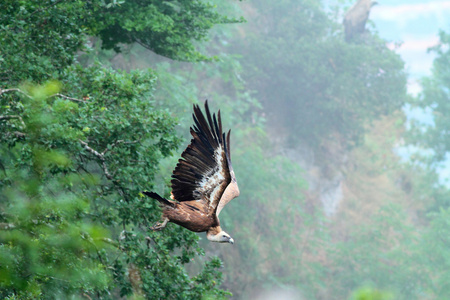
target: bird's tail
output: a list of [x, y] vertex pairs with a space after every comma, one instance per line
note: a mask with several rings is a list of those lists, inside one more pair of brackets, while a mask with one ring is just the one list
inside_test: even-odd
[[141, 192], [145, 195], [158, 201], [162, 204], [167, 205], [173, 207], [174, 207], [174, 203], [164, 198], [157, 194], [158, 193], [143, 191], [145, 192]]

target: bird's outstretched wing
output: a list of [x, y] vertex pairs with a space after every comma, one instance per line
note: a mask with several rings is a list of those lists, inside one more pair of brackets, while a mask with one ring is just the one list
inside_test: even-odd
[[215, 115], [211, 116], [207, 101], [205, 103], [205, 110], [206, 118], [198, 105], [194, 105], [194, 112], [193, 116], [195, 125], [190, 130], [191, 134], [193, 138], [190, 144], [182, 154], [174, 171], [172, 177], [172, 195], [174, 199], [181, 202], [195, 200], [204, 201], [210, 211], [219, 214], [221, 209], [232, 199], [238, 196], [239, 192], [233, 170], [231, 164], [229, 143], [230, 139], [230, 131], [227, 136], [222, 130], [220, 111]]

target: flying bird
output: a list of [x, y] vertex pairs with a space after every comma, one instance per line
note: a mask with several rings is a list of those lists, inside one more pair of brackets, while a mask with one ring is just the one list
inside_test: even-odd
[[160, 202], [163, 208], [162, 223], [158, 223], [151, 229], [156, 230], [162, 230], [169, 221], [195, 232], [205, 232], [209, 241], [223, 243], [234, 243], [233, 239], [220, 226], [219, 215], [224, 206], [239, 195], [239, 190], [231, 162], [230, 153], [230, 130], [226, 135], [222, 130], [220, 111], [216, 114], [211, 115], [207, 100], [205, 106], [206, 118], [198, 105], [194, 105], [193, 111], [194, 126], [190, 128], [190, 132], [193, 137], [190, 144], [183, 152], [172, 174], [171, 187], [172, 187], [171, 200], [164, 198], [153, 192], [142, 192], [146, 195]]
[[365, 26], [369, 16], [370, 11], [373, 6], [377, 4], [377, 2], [370, 0], [358, 0], [348, 11], [345, 15], [343, 22], [345, 30], [345, 40], [348, 42], [352, 40], [354, 36], [363, 34], [365, 30]]

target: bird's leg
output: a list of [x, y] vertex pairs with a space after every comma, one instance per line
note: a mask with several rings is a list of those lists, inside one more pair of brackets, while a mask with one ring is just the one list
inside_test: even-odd
[[162, 230], [166, 226], [169, 221], [169, 220], [166, 216], [166, 219], [165, 217], [162, 223], [157, 223], [153, 226], [149, 228], [155, 231], [159, 231]]

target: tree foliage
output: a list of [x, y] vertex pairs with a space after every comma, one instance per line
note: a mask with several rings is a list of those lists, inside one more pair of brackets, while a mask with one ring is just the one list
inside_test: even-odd
[[[243, 8], [254, 25], [243, 25], [233, 34], [218, 32], [213, 38], [221, 43], [207, 49], [212, 52], [240, 53], [238, 57], [229, 54], [213, 65], [190, 66], [164, 62], [159, 65], [166, 79], [157, 93], [158, 102], [164, 103], [167, 95], [181, 104], [197, 98], [209, 98], [220, 103], [219, 108], [233, 111], [224, 115], [224, 120], [233, 118], [232, 157], [241, 191], [240, 197], [230, 203], [220, 216], [223, 226], [237, 239], [233, 249], [204, 245], [207, 252], [219, 255], [225, 263], [224, 286], [232, 291], [237, 298], [250, 298], [275, 290], [292, 290], [306, 299], [422, 299], [439, 295], [435, 283], [440, 282], [432, 271], [436, 266], [428, 261], [427, 247], [435, 237], [437, 226], [429, 227], [427, 213], [429, 202], [446, 198], [446, 188], [437, 184], [435, 174], [414, 164], [404, 164], [393, 150], [404, 137], [405, 117], [399, 109], [410, 99], [406, 94], [406, 77], [401, 59], [373, 32], [356, 43], [345, 44], [341, 26], [315, 2], [305, 1], [300, 4], [284, 1], [275, 3], [245, 3]], [[324, 217], [318, 194], [308, 188], [305, 179], [317, 185], [311, 178], [323, 174], [314, 167], [302, 172], [298, 161], [311, 159], [295, 152], [303, 149], [313, 148], [313, 163], [322, 169], [333, 169], [343, 174], [342, 187], [343, 196], [335, 215]], [[301, 143], [295, 147], [284, 143], [286, 136]], [[168, 102], [170, 106], [186, 111], [190, 107]], [[439, 252], [444, 259], [446, 249], [442, 247]], [[182, 120], [189, 127], [190, 119]], [[311, 103], [307, 108], [305, 102], [309, 99]]]
[[[146, 97], [137, 97], [151, 86], [153, 77], [136, 72], [132, 74], [118, 74], [99, 68], [68, 68], [70, 75], [66, 81], [71, 84], [71, 96], [79, 94], [79, 98], [65, 98], [49, 84], [43, 87], [29, 87], [20, 101], [19, 97], [3, 97], [2, 105], [9, 98], [9, 107], [2, 123], [3, 137], [2, 146], [2, 188], [5, 192], [2, 203], [2, 250], [5, 257], [14, 257], [15, 269], [3, 273], [3, 297], [14, 295], [14, 291], [29, 291], [29, 285], [35, 284], [33, 296], [66, 295], [81, 293], [103, 295], [119, 290], [121, 295], [133, 293], [147, 296], [158, 295], [163, 298], [191, 298], [215, 287], [211, 282], [217, 274], [214, 270], [221, 264], [213, 259], [204, 271], [191, 279], [183, 268], [194, 256], [203, 252], [197, 245], [198, 238], [193, 233], [173, 227], [163, 236], [148, 231], [148, 227], [158, 219], [157, 204], [140, 195], [140, 191], [151, 188], [151, 180], [155, 173], [158, 160], [169, 153], [177, 144], [173, 129], [174, 123], [168, 115], [154, 110]], [[181, 254], [172, 255], [175, 250]], [[137, 273], [133, 278], [131, 270]]]
[[448, 119], [446, 117], [450, 109], [448, 104], [450, 75], [449, 73], [450, 59], [450, 52], [448, 48], [450, 41], [450, 34], [440, 31], [440, 45], [430, 49], [438, 55], [433, 63], [432, 74], [429, 78], [424, 78], [422, 82], [423, 86], [423, 91], [413, 104], [420, 108], [427, 109], [431, 112], [430, 117], [431, 121], [428, 125], [422, 124], [416, 124], [413, 138], [413, 142], [419, 146], [433, 150], [433, 163], [442, 161], [446, 159], [446, 155], [450, 148], [448, 129], [450, 126]]
[[[197, 271], [189, 273], [184, 266], [205, 253], [198, 243], [198, 236], [177, 226], [169, 226], [163, 234], [151, 232], [148, 228], [160, 217], [160, 210], [155, 202], [139, 193], [152, 188], [159, 161], [179, 146], [179, 140], [175, 131], [176, 119], [166, 111], [154, 105], [152, 100], [156, 82], [156, 74], [150, 70], [125, 72], [106, 67], [98, 63], [88, 66], [77, 63], [76, 55], [83, 47], [87, 35], [99, 35], [106, 40], [121, 8], [120, 27], [133, 26], [132, 11], [152, 11], [152, 7], [160, 8], [133, 30], [143, 32], [157, 53], [193, 60], [206, 58], [194, 49], [195, 40], [203, 39], [208, 29], [220, 21], [229, 20], [215, 12], [213, 6], [203, 2], [181, 3], [180, 10], [169, 5], [164, 9], [157, 1], [145, 5], [138, 1], [116, 2], [108, 4], [103, 1], [4, 1], [0, 6], [0, 39], [3, 46], [0, 59], [2, 82], [0, 93], [0, 154], [0, 257], [4, 263], [0, 264], [0, 294], [2, 298], [25, 299], [81, 297], [108, 299], [131, 295], [152, 299], [191, 299], [209, 295], [219, 298], [228, 294], [219, 288], [221, 262], [216, 258], [198, 258], [200, 265]], [[163, 22], [186, 15], [185, 26], [165, 27]], [[166, 28], [166, 40], [160, 40], [151, 34], [158, 26]], [[127, 40], [105, 41], [107, 47], [126, 42], [135, 42], [136, 38]]]
[[248, 81], [250, 88], [256, 91], [256, 96], [264, 106], [268, 116], [269, 124], [273, 126], [282, 126], [279, 130], [284, 130], [293, 144], [301, 143], [313, 145], [319, 150], [324, 137], [330, 137], [337, 133], [345, 146], [352, 146], [360, 140], [367, 124], [381, 116], [389, 114], [400, 108], [405, 100], [405, 90], [406, 78], [403, 68], [403, 63], [399, 56], [387, 48], [384, 41], [374, 35], [367, 35], [366, 39], [356, 43], [347, 43], [343, 38], [343, 27], [327, 14], [319, 1], [279, 1], [275, 3], [268, 1], [260, 1], [250, 4], [253, 22], [248, 24], [242, 39], [234, 42], [234, 50], [245, 55], [243, 62], [244, 71], [243, 78]]
[[197, 51], [193, 41], [201, 41], [207, 39], [209, 30], [216, 24], [221, 24], [241, 22], [242, 20], [227, 17], [220, 14], [215, 10], [215, 5], [202, 1], [156, 1], [143, 2], [137, 1], [122, 1], [116, 5], [111, 4], [100, 10], [94, 31], [102, 38], [104, 48], [119, 50], [120, 44], [131, 44], [135, 42], [154, 52], [177, 60], [192, 61], [204, 60], [208, 57]]
[[[425, 132], [415, 131], [416, 144], [432, 149], [437, 155], [426, 161], [404, 162], [392, 151], [404, 137], [405, 117], [398, 109], [411, 98], [405, 95], [405, 76], [401, 59], [372, 31], [351, 43], [344, 42], [343, 29], [334, 11], [328, 13], [318, 1], [246, 2], [237, 7], [221, 1], [45, 1], [3, 1], [0, 5], [1, 44], [0, 67], [0, 297], [8, 299], [81, 298], [215, 299], [230, 296], [224, 289], [232, 291], [236, 299], [254, 298], [270, 291], [288, 290], [306, 299], [420, 299], [447, 298], [448, 240], [448, 188], [440, 182], [434, 168], [447, 154], [445, 110], [447, 91], [448, 36], [442, 33], [433, 75], [424, 81], [425, 90], [415, 103], [434, 112], [434, 125]], [[234, 247], [207, 242], [200, 236], [171, 223], [160, 233], [147, 229], [161, 216], [157, 203], [139, 194], [143, 189], [168, 194], [171, 171], [190, 137], [192, 104], [208, 98], [214, 110], [221, 108], [224, 126], [232, 128], [231, 155], [242, 194], [221, 213], [221, 224], [236, 240]], [[333, 215], [324, 215], [321, 181], [340, 173], [339, 185], [342, 197]], [[221, 14], [240, 15], [240, 8], [250, 22], [246, 25], [211, 27], [236, 21]], [[197, 64], [175, 61], [168, 58], [186, 61], [207, 60]], [[210, 35], [211, 43], [199, 43]]]
[[449, 250], [447, 238], [449, 227], [449, 197], [448, 178], [439, 175], [439, 171], [442, 165], [447, 163], [450, 148], [449, 139], [449, 131], [450, 125], [447, 116], [450, 111], [448, 103], [450, 84], [450, 75], [449, 71], [450, 63], [450, 52], [448, 47], [450, 43], [450, 35], [442, 30], [439, 34], [441, 43], [431, 49], [436, 55], [433, 64], [431, 75], [422, 80], [423, 91], [412, 101], [413, 107], [423, 109], [426, 113], [426, 122], [412, 119], [408, 142], [416, 147], [414, 158], [415, 163], [425, 169], [429, 174], [419, 185], [425, 197], [429, 200], [425, 206], [426, 218], [428, 225], [424, 232], [421, 249], [425, 255], [420, 258], [422, 263], [431, 269], [428, 285], [430, 290], [437, 298], [442, 299], [449, 297], [448, 288], [448, 272], [444, 271], [448, 264]]
[[82, 50], [88, 36], [97, 36], [102, 40], [104, 48], [120, 51], [120, 47], [136, 42], [157, 53], [174, 59], [189, 61], [205, 60], [209, 58], [196, 49], [197, 42], [206, 40], [208, 31], [216, 24], [230, 23], [243, 21], [223, 16], [217, 12], [214, 5], [203, 1], [110, 1], [96, 0], [92, 1], [72, 0], [68, 1], [42, 0], [25, 1], [5, 0], [0, 5], [0, 41], [3, 46], [0, 55], [0, 78], [2, 82], [15, 86], [24, 80], [39, 82], [58, 77], [60, 71], [74, 62], [77, 51]]

